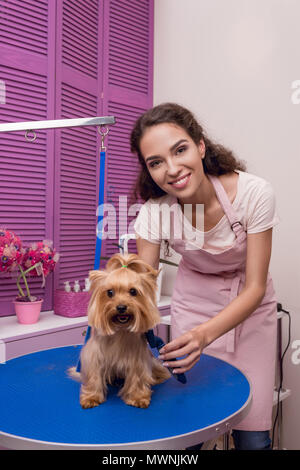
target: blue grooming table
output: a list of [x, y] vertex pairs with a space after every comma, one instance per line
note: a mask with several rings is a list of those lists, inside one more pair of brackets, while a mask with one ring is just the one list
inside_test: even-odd
[[240, 371], [225, 362], [204, 354], [194, 368], [186, 373], [187, 383], [183, 385], [172, 377], [164, 383], [153, 387], [152, 401], [148, 409], [140, 409], [126, 405], [117, 395], [119, 388], [110, 385], [107, 401], [95, 408], [83, 410], [79, 403], [80, 384], [69, 378], [66, 369], [77, 364], [81, 346], [68, 346], [38, 352], [19, 357], [0, 365], [0, 446], [12, 449], [118, 449], [182, 449], [221, 435], [234, 427], [247, 413], [251, 404], [251, 388], [248, 380]]

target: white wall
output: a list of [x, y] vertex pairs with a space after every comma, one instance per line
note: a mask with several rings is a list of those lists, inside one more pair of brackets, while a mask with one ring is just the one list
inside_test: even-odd
[[[209, 136], [234, 150], [237, 156], [247, 162], [249, 172], [263, 177], [272, 183], [277, 196], [277, 206], [281, 222], [274, 230], [273, 254], [270, 268], [279, 300], [292, 315], [292, 342], [300, 337], [300, 251], [299, 247], [300, 217], [299, 201], [300, 191], [300, 134], [300, 105], [292, 102], [292, 83], [300, 78], [300, 32], [299, 28], [300, 0], [155, 0], [155, 23], [154, 104], [172, 100], [188, 107], [196, 114]], [[292, 364], [291, 355], [293, 350], [289, 348], [284, 363], [284, 385], [292, 390], [292, 396], [284, 402], [284, 446], [289, 449], [300, 449], [300, 365]], [[287, 339], [287, 322], [285, 319], [283, 343], [285, 347]]]

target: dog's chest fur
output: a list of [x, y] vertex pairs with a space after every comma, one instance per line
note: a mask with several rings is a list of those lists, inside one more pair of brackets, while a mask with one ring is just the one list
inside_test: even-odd
[[151, 373], [151, 353], [147, 345], [147, 341], [145, 335], [141, 333], [134, 333], [121, 331], [109, 336], [104, 336], [98, 337], [101, 354], [105, 359], [104, 363], [106, 364], [105, 370], [103, 371], [108, 382], [112, 382], [116, 378], [124, 378], [134, 370], [136, 372], [140, 367], [142, 372], [148, 364], [150, 375]]

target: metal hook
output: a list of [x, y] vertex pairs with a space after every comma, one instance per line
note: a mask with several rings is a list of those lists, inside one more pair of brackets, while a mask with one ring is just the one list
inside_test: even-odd
[[[36, 134], [34, 130], [27, 130], [25, 133], [25, 139], [29, 142], [34, 142], [36, 139]], [[29, 138], [28, 134], [31, 134], [29, 133], [33, 133], [33, 137], [31, 138]]]
[[[101, 136], [101, 150], [106, 150], [106, 147], [104, 145], [104, 140], [106, 136], [109, 132], [109, 128], [105, 126], [101, 125], [102, 126], [98, 126], [98, 131]], [[106, 131], [103, 131], [103, 129], [106, 129]]]

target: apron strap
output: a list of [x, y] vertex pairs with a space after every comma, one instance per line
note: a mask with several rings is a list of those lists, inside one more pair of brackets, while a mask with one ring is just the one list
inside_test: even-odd
[[222, 184], [216, 176], [207, 173], [207, 175], [211, 181], [214, 187], [216, 194], [225, 214], [226, 214], [232, 229], [237, 237], [238, 237], [240, 233], [245, 233], [244, 229], [241, 222], [239, 221], [235, 211]]
[[[226, 348], [226, 352], [230, 352], [231, 353], [235, 352], [236, 340], [236, 331], [237, 327], [231, 330], [227, 333]], [[230, 296], [229, 300], [231, 301], [238, 296], [238, 291], [241, 279], [241, 276], [238, 272], [237, 274], [233, 279], [231, 287]]]

